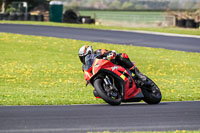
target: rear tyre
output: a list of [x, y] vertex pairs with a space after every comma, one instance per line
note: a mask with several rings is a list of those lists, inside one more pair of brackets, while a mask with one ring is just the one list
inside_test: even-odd
[[147, 77], [147, 81], [145, 83], [141, 88], [144, 96], [143, 100], [147, 103], [150, 104], [159, 104], [162, 98], [162, 95], [160, 90], [156, 84], [150, 79]]
[[103, 80], [99, 78], [100, 79], [96, 79], [94, 82], [94, 87], [96, 90], [99, 96], [106, 102], [111, 105], [120, 105], [121, 103], [121, 96], [119, 92], [114, 92], [118, 95], [114, 96], [114, 97], [108, 94], [110, 92], [106, 92], [105, 88], [105, 84]]

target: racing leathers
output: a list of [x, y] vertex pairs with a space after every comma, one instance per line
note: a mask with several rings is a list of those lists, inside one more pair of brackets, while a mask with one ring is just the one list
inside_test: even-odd
[[86, 70], [87, 70], [92, 66], [93, 62], [96, 59], [94, 58], [99, 58], [109, 60], [113, 63], [121, 66], [129, 70], [133, 73], [140, 79], [143, 81], [146, 81], [146, 76], [141, 73], [137, 68], [130, 60], [127, 54], [125, 53], [121, 53], [117, 54], [117, 52], [113, 50], [111, 51], [110, 51], [103, 49], [99, 49], [93, 52], [94, 53], [88, 54], [85, 58], [85, 65], [83, 65], [83, 71]]

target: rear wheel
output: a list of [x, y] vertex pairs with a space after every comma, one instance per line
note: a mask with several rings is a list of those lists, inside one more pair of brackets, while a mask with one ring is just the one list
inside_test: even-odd
[[144, 96], [143, 100], [147, 103], [150, 104], [156, 104], [160, 103], [161, 99], [162, 99], [162, 95], [160, 89], [158, 87], [151, 79], [147, 78], [147, 80], [141, 88]]
[[118, 90], [114, 87], [113, 83], [112, 82], [111, 86], [106, 85], [106, 84], [103, 79], [99, 78], [94, 81], [94, 86], [98, 94], [103, 100], [111, 105], [120, 105], [121, 103], [121, 95]]

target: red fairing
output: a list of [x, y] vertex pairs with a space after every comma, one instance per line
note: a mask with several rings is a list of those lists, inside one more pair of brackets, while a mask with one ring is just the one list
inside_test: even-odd
[[92, 77], [92, 73], [89, 72], [92, 70], [92, 66], [88, 71], [84, 71], [84, 79], [87, 81], [89, 81], [91, 78]]
[[[98, 71], [102, 69], [106, 69], [110, 71], [111, 71], [116, 74], [123, 80], [124, 80], [125, 86], [125, 91], [124, 98], [125, 100], [130, 99], [137, 95], [137, 94], [141, 92], [141, 89], [136, 87], [136, 86], [133, 79], [132, 78], [131, 74], [130, 76], [126, 69], [122, 67], [115, 64], [114, 64], [108, 60], [100, 59], [95, 59], [95, 60], [91, 68], [87, 71], [85, 71], [85, 75], [84, 76], [87, 81], [89, 81], [94, 75], [98, 73]], [[133, 84], [131, 88], [129, 88], [129, 84], [130, 84], [129, 82], [130, 78], [133, 83], [131, 84]], [[123, 56], [128, 58], [128, 55], [124, 54], [125, 55]], [[128, 78], [129, 76], [129, 80]]]
[[115, 65], [111, 62], [107, 60], [100, 59], [96, 59], [94, 63], [93, 64], [93, 71], [92, 69], [93, 75], [97, 73], [100, 69], [103, 69], [108, 68], [113, 66]]
[[[128, 74], [132, 81], [133, 81], [134, 81], [130, 75], [128, 73], [123, 67], [119, 66], [120, 67], [116, 70], [114, 72], [120, 76], [124, 81], [125, 83], [125, 94], [124, 99], [126, 100], [132, 98], [138, 94], [140, 91], [141, 93], [141, 89], [136, 87], [135, 83], [133, 82], [133, 83], [132, 87], [130, 89], [129, 87], [129, 83], [130, 85], [128, 78], [124, 76], [124, 75], [120, 73], [119, 71], [124, 72], [126, 72], [127, 76]], [[121, 74], [119, 75], [118, 73], [119, 73]]]
[[[136, 87], [135, 83], [133, 82], [133, 83], [132, 87], [130, 89], [129, 87], [129, 83], [130, 85], [128, 78], [126, 77], [121, 73], [118, 71], [125, 72], [126, 72], [126, 74], [130, 76], [132, 80], [133, 81], [134, 81], [130, 75], [128, 74], [126, 70], [126, 69], [123, 68], [123, 67], [115, 65], [114, 67], [110, 67], [104, 68], [111, 71], [112, 71], [116, 74], [118, 75], [124, 80], [125, 84], [125, 93], [124, 98], [125, 100], [130, 99], [137, 95], [137, 94], [141, 92], [141, 89]], [[115, 68], [117, 69], [112, 69]]]
[[135, 96], [142, 91], [141, 90], [140, 88], [136, 88], [136, 86], [134, 82], [133, 85], [130, 89], [129, 86], [129, 81], [127, 81], [125, 87], [126, 91], [125, 89], [125, 95], [124, 99], [126, 100], [131, 98]]

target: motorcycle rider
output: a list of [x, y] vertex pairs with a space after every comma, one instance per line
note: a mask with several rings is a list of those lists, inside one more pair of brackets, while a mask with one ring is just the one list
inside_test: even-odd
[[119, 65], [129, 70], [133, 73], [141, 80], [144, 82], [146, 81], [146, 76], [141, 73], [135, 65], [130, 60], [127, 54], [125, 53], [121, 53], [117, 54], [117, 52], [115, 50], [109, 51], [105, 49], [99, 49], [95, 51], [94, 52], [92, 46], [90, 46], [84, 45], [86, 46], [82, 46], [79, 51], [79, 55], [80, 61], [81, 61], [83, 65], [82, 67], [83, 71], [87, 71], [91, 66], [90, 64], [92, 64], [95, 58], [98, 58], [105, 59], [109, 60], [115, 64]]

